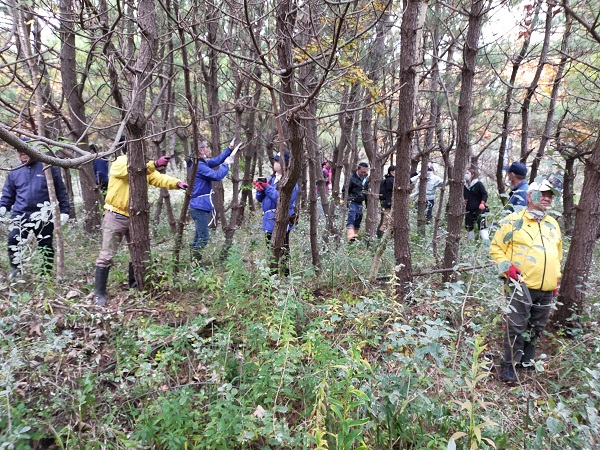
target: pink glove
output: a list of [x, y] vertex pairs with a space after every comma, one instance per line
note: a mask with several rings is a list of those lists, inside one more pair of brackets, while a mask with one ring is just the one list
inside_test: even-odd
[[483, 210], [485, 209], [485, 205], [486, 205], [485, 201], [482, 201], [479, 206], [479, 210]]
[[560, 286], [560, 281], [557, 285], [556, 289], [553, 292], [553, 297], [555, 297], [559, 294], [558, 293]]
[[188, 186], [188, 184], [187, 183], [179, 182], [178, 181], [177, 186], [178, 188], [184, 190], [186, 190]]
[[155, 165], [157, 168], [166, 167], [168, 164], [170, 157], [166, 156], [161, 156], [160, 158], [155, 161]]
[[517, 280], [518, 282], [518, 278], [521, 273], [521, 272], [516, 266], [512, 265], [511, 265], [509, 269], [509, 270], [504, 273], [507, 278], [510, 279]]

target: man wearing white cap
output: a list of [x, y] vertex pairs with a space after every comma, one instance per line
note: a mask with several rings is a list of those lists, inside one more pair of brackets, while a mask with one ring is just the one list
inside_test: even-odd
[[499, 264], [499, 268], [505, 279], [505, 290], [510, 293], [509, 311], [506, 316], [506, 326], [504, 342], [504, 357], [500, 379], [506, 382], [517, 382], [515, 368], [533, 367], [536, 340], [544, 330], [548, 322], [553, 298], [556, 294], [561, 276], [562, 242], [560, 227], [556, 221], [546, 213], [552, 202], [555, 189], [547, 180], [530, 184], [526, 195], [527, 207], [523, 210], [512, 213], [500, 222], [500, 228], [496, 231], [490, 247], [490, 256]]

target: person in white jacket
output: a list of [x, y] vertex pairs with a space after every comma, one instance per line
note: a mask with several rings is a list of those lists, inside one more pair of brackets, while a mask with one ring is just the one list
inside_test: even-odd
[[[434, 173], [435, 170], [433, 165], [429, 163], [427, 172], [426, 195], [426, 220], [429, 225], [432, 219], [432, 213], [435, 202], [436, 189], [443, 185], [443, 180]], [[420, 175], [417, 175], [411, 178], [411, 183], [415, 184], [415, 189], [411, 195], [411, 198], [418, 196], [419, 190]]]

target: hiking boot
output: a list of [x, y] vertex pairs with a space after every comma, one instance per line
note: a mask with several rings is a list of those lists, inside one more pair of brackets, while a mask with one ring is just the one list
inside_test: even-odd
[[509, 383], [513, 383], [517, 382], [517, 378], [513, 365], [510, 363], [503, 363], [500, 375], [500, 380], [503, 382]]
[[190, 256], [191, 262], [191, 266], [194, 267], [202, 267], [202, 253], [200, 248], [193, 248], [192, 247]]
[[94, 298], [96, 306], [105, 306], [107, 301], [106, 292], [106, 286], [110, 268], [108, 267], [102, 267], [96, 266], [95, 281], [95, 294]]

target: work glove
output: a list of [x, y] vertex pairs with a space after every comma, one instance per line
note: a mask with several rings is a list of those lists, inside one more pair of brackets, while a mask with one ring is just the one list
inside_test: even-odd
[[0, 218], [2, 218], [6, 216], [7, 212], [7, 211], [6, 207], [2, 206], [1, 208], [0, 206]]
[[556, 288], [553, 292], [553, 297], [555, 297], [559, 294], [558, 293], [560, 287], [560, 283], [558, 283]]
[[482, 201], [479, 206], [479, 210], [484, 210], [486, 205], [485, 201]]
[[512, 279], [518, 281], [520, 274], [521, 276], [521, 271], [515, 266], [511, 264], [511, 265], [508, 270], [504, 273], [505, 275], [508, 279]]
[[166, 156], [161, 156], [160, 158], [155, 161], [155, 164], [156, 168], [160, 168], [165, 167], [168, 165], [170, 157]]
[[60, 218], [61, 226], [63, 226], [68, 222], [69, 218], [69, 214], [60, 213]]
[[177, 182], [177, 187], [182, 190], [186, 190], [188, 186], [188, 184], [183, 182]]
[[256, 181], [255, 180], [254, 185], [257, 191], [262, 191], [266, 188], [267, 184], [268, 183]]
[[242, 145], [242, 142], [239, 142], [232, 151], [230, 155], [226, 158], [225, 163], [226, 164], [231, 165], [234, 163], [234, 159], [237, 152]]

